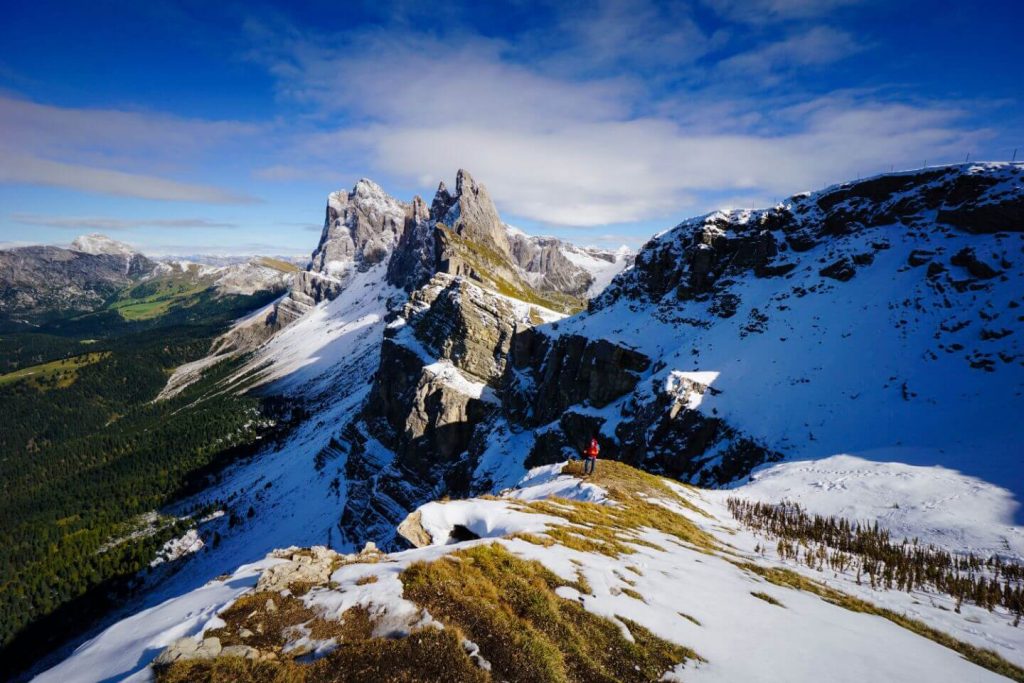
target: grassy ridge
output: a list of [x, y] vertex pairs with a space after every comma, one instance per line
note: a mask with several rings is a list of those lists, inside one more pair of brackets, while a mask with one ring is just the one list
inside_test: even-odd
[[98, 362], [109, 356], [109, 352], [93, 352], [24, 368], [0, 376], [0, 386], [26, 380], [28, 384], [41, 391], [55, 388], [59, 389], [68, 387], [77, 379], [78, 369]]
[[[660, 638], [638, 624], [619, 617], [632, 639], [627, 639], [619, 625], [557, 595], [555, 589], [569, 584], [581, 591], [588, 588], [580, 582], [567, 583], [538, 562], [520, 559], [496, 543], [457, 551], [443, 559], [412, 564], [399, 576], [404, 586], [403, 595], [444, 625], [443, 630], [428, 626], [401, 638], [374, 637], [375, 617], [359, 606], [346, 611], [342, 619], [327, 619], [294, 596], [271, 592], [254, 593], [243, 597], [221, 615], [226, 625], [206, 635], [220, 638], [223, 645], [245, 645], [259, 649], [271, 661], [256, 661], [224, 656], [210, 661], [179, 661], [156, 671], [158, 683], [182, 683], [186, 681], [290, 682], [397, 681], [463, 682], [506, 681], [538, 683], [644, 683], [652, 681], [682, 662], [700, 659], [694, 652]], [[307, 629], [313, 640], [335, 639], [339, 648], [307, 665], [283, 648], [295, 635], [295, 628]], [[463, 643], [467, 640], [476, 644], [491, 668], [482, 670], [472, 659]], [[244, 630], [254, 634], [243, 640], [236, 635]]]
[[488, 247], [466, 239], [444, 225], [438, 225], [447, 246], [474, 271], [477, 277], [503, 295], [570, 315], [582, 311], [586, 306], [585, 300], [555, 291], [540, 291], [516, 275], [509, 262], [498, 253]]

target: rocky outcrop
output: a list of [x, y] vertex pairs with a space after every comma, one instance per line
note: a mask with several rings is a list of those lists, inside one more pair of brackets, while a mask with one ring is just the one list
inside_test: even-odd
[[507, 258], [511, 253], [506, 231], [495, 206], [485, 186], [476, 182], [466, 170], [460, 168], [456, 177], [456, 191], [454, 195], [449, 193], [443, 182], [439, 187], [431, 208], [431, 218], [438, 223], [443, 224], [464, 241], [472, 243]]
[[397, 533], [413, 547], [425, 547], [430, 545], [433, 541], [431, 536], [422, 525], [422, 511], [416, 510], [407, 516], [397, 528]]
[[[552, 237], [536, 237], [514, 230], [509, 230], [509, 239], [512, 258], [527, 275], [533, 285], [543, 291], [555, 291], [582, 298], [588, 296], [597, 281], [595, 273], [572, 261], [567, 254], [573, 254], [583, 261], [589, 261], [596, 266], [595, 270], [611, 269], [616, 273], [632, 262], [632, 252], [623, 253], [593, 248], [580, 248]], [[606, 281], [611, 279], [610, 274]]]
[[557, 418], [571, 406], [583, 405], [601, 408], [633, 390], [643, 373], [650, 365], [650, 359], [641, 353], [601, 339], [591, 339], [579, 335], [551, 336], [539, 330], [524, 330], [514, 338], [506, 388], [506, 402], [511, 414], [517, 422], [532, 426], [544, 425]]
[[385, 331], [380, 364], [364, 408], [345, 434], [349, 450], [345, 474], [351, 482], [341, 527], [346, 538], [357, 539], [367, 519], [378, 520], [382, 534], [391, 534], [400, 517], [437, 491], [468, 491], [472, 457], [468, 454], [478, 428], [495, 415], [500, 405], [494, 393], [504, 374], [511, 341], [517, 329], [531, 325], [528, 305], [515, 305], [461, 277], [438, 273], [396, 314]]
[[351, 192], [338, 191], [329, 195], [324, 225], [319, 244], [313, 253], [309, 270], [324, 275], [338, 275], [353, 267], [364, 270], [386, 259], [402, 233], [407, 206], [389, 195], [377, 184], [365, 178], [358, 181]]
[[275, 556], [287, 561], [272, 566], [262, 572], [255, 590], [280, 592], [298, 584], [317, 585], [326, 583], [332, 572], [341, 561], [341, 556], [336, 552], [323, 546], [314, 546], [306, 551], [292, 548], [276, 552]]
[[210, 660], [220, 656], [241, 656], [248, 659], [256, 659], [256, 651], [247, 647], [245, 652], [239, 652], [225, 653], [219, 638], [215, 637], [208, 637], [200, 641], [189, 636], [175, 641], [153, 660], [153, 666], [157, 668], [169, 665], [180, 660]]
[[424, 285], [437, 270], [437, 246], [434, 234], [436, 229], [431, 219], [431, 213], [425, 203], [419, 196], [415, 196], [405, 217], [402, 233], [394, 253], [389, 261], [387, 275], [388, 282], [394, 286], [410, 292]]

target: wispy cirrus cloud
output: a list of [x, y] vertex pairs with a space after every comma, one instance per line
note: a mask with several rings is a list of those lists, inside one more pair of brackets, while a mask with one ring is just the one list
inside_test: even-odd
[[16, 213], [9, 216], [10, 221], [19, 224], [70, 230], [125, 231], [143, 228], [184, 229], [232, 229], [240, 227], [237, 223], [212, 221], [200, 218], [160, 219], [125, 219], [110, 217], [80, 217], [56, 216]]
[[257, 198], [241, 193], [237, 193], [213, 186], [184, 182], [143, 174], [104, 169], [92, 166], [54, 161], [28, 155], [9, 154], [0, 158], [0, 182], [51, 186], [118, 196], [157, 200], [226, 204], [243, 204], [259, 202]]
[[242, 204], [259, 201], [246, 193], [199, 182], [167, 177], [167, 171], [188, 177], [193, 166], [213, 150], [233, 140], [250, 137], [261, 131], [259, 126], [235, 122], [186, 119], [158, 113], [103, 109], [59, 107], [8, 96], [0, 96], [0, 182], [50, 186], [97, 193], [146, 199], [224, 204]]
[[776, 83], [780, 82], [796, 69], [828, 65], [851, 56], [865, 48], [849, 33], [826, 26], [816, 26], [804, 31], [797, 32], [781, 40], [765, 44], [751, 50], [739, 53], [718, 62], [715, 71], [738, 77], [767, 78]]
[[842, 8], [863, 4], [869, 0], [703, 0], [704, 3], [713, 9], [721, 16], [733, 21], [755, 24], [792, 20], [803, 20], [824, 17]]

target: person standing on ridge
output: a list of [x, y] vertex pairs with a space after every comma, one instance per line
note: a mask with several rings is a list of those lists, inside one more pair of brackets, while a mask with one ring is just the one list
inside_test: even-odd
[[591, 439], [589, 444], [584, 453], [584, 475], [593, 474], [596, 468], [596, 462], [600, 449], [596, 437]]

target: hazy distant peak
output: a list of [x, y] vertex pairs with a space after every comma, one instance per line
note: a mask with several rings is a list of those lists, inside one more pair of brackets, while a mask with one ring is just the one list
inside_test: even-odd
[[93, 233], [77, 237], [70, 245], [71, 250], [94, 255], [116, 255], [131, 256], [139, 252], [135, 248], [128, 244], [110, 238], [102, 234]]

